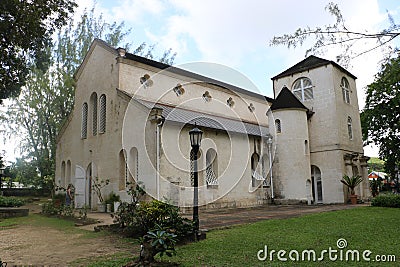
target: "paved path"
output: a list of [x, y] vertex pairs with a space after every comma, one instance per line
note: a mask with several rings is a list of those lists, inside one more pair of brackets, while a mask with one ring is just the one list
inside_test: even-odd
[[301, 216], [307, 214], [349, 209], [350, 209], [362, 206], [366, 206], [366, 204], [361, 205], [319, 205], [315, 206], [295, 205], [273, 205], [251, 208], [230, 209], [211, 211], [204, 211], [199, 214], [200, 220], [200, 229], [215, 229], [227, 227], [235, 225], [245, 224], [270, 219], [282, 219]]
[[[221, 209], [209, 211], [200, 211], [199, 215], [200, 219], [200, 228], [209, 230], [223, 228], [235, 225], [245, 224], [270, 219], [282, 219], [296, 217], [308, 214], [341, 210], [350, 209], [368, 205], [369, 204], [360, 204], [358, 205], [317, 205], [313, 206], [299, 205], [268, 205], [260, 207], [232, 209]], [[88, 217], [93, 218], [99, 221], [98, 224], [79, 227], [82, 229], [89, 230], [93, 230], [95, 226], [102, 225], [112, 224], [113, 220], [109, 213], [100, 213], [95, 212], [91, 213], [88, 213]], [[184, 217], [191, 218], [191, 214], [185, 214]]]

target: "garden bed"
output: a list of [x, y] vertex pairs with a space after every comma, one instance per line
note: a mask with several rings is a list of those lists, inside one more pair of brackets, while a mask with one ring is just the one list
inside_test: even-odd
[[29, 214], [29, 209], [25, 208], [4, 207], [3, 207], [0, 207], [0, 219], [5, 218], [19, 217], [28, 216]]

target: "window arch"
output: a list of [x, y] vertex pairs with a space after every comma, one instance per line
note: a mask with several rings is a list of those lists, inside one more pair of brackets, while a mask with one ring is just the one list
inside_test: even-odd
[[81, 133], [81, 137], [82, 139], [86, 139], [87, 137], [87, 130], [88, 112], [88, 105], [85, 101], [82, 106], [82, 118]]
[[100, 110], [99, 114], [100, 118], [99, 125], [99, 133], [105, 133], [106, 129], [106, 95], [104, 94], [102, 94], [99, 99], [100, 105]]
[[259, 155], [255, 152], [254, 152], [251, 157], [251, 170], [252, 176], [251, 174], [252, 180], [252, 187], [255, 187], [257, 183], [256, 182], [257, 174], [257, 170], [259, 162]]
[[127, 182], [128, 178], [128, 168], [126, 160], [126, 154], [124, 149], [122, 149], [119, 154], [119, 189], [120, 191], [125, 189], [126, 187]]
[[218, 165], [217, 152], [212, 148], [211, 148], [207, 150], [206, 155], [206, 180], [207, 186], [211, 186], [218, 185]]
[[281, 133], [281, 123], [280, 119], [276, 119], [275, 121], [275, 125], [276, 131], [277, 133]]
[[68, 160], [66, 166], [66, 181], [65, 185], [69, 185], [71, 182], [71, 170], [72, 172], [71, 162], [72, 161]]
[[129, 173], [128, 182], [130, 183], [137, 182], [138, 180], [138, 157], [138, 151], [136, 147], [134, 147], [130, 149], [129, 156], [129, 166], [128, 164], [129, 169]]
[[352, 140], [353, 138], [352, 122], [352, 120], [350, 116], [347, 119], [347, 126], [349, 139]]
[[66, 176], [65, 178], [66, 172], [66, 166], [65, 161], [62, 161], [61, 168], [61, 175], [60, 186], [64, 187], [65, 185], [66, 187], [66, 179], [65, 181]]
[[344, 102], [350, 104], [350, 89], [348, 80], [344, 77], [343, 77], [341, 81], [341, 85], [343, 97]]
[[93, 92], [90, 98], [91, 105], [92, 111], [92, 132], [93, 136], [97, 135], [97, 100], [97, 93]]
[[305, 77], [303, 77], [298, 79], [293, 83], [292, 90], [293, 94], [300, 100], [302, 101], [309, 100], [313, 99], [313, 88], [312, 83], [310, 79]]

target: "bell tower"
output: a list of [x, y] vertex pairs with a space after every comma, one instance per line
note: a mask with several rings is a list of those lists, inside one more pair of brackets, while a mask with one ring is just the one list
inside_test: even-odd
[[[364, 179], [357, 192], [359, 198], [367, 198], [369, 194], [367, 173], [363, 149], [361, 127], [356, 85], [356, 77], [337, 63], [314, 56], [310, 56], [283, 72], [272, 78], [273, 83], [274, 95], [280, 95], [282, 91], [289, 90], [307, 109], [307, 121], [310, 164], [310, 175], [307, 180], [311, 181], [313, 203], [340, 203], [347, 202], [347, 189], [341, 184], [340, 179], [345, 175], [361, 175]], [[304, 122], [302, 121], [297, 123], [301, 129]]]

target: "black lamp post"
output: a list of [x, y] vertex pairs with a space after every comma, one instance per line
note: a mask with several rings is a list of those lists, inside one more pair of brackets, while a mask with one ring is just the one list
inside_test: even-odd
[[2, 178], [4, 173], [4, 169], [0, 167], [0, 196], [4, 195], [3, 194], [2, 189]]
[[395, 169], [395, 192], [398, 193], [399, 191], [399, 168], [396, 164]]
[[194, 227], [195, 241], [197, 241], [199, 229], [199, 225], [198, 204], [198, 174], [197, 161], [198, 157], [197, 157], [199, 149], [201, 142], [203, 132], [195, 126], [196, 127], [189, 131], [191, 146], [193, 151], [194, 175], [194, 189], [193, 210], [193, 217]]

